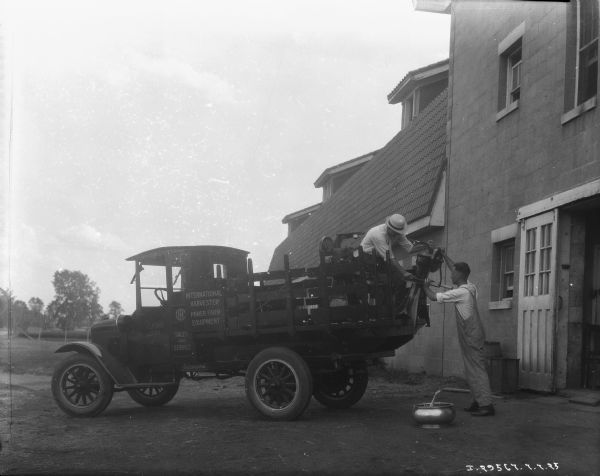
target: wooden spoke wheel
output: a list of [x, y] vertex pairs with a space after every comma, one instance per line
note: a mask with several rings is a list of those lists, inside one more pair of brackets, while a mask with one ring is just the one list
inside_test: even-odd
[[59, 407], [67, 414], [77, 417], [88, 417], [98, 415], [109, 405], [113, 395], [113, 382], [107, 373], [94, 357], [84, 354], [75, 354], [64, 360], [56, 369], [52, 378], [52, 390], [53, 396]]
[[295, 352], [287, 348], [279, 347], [272, 347], [264, 350], [255, 356], [248, 368], [246, 375], [246, 394], [249, 401], [260, 414], [275, 420], [294, 420], [302, 414], [310, 402], [312, 391], [312, 376], [306, 362]]

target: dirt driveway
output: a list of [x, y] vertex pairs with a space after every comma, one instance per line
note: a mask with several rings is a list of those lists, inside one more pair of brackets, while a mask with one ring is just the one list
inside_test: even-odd
[[457, 416], [452, 426], [436, 429], [425, 429], [414, 425], [411, 418], [411, 405], [429, 400], [437, 387], [446, 383], [438, 379], [409, 376], [403, 379], [390, 379], [381, 371], [371, 380], [365, 396], [353, 409], [332, 411], [313, 401], [300, 421], [278, 423], [262, 420], [246, 402], [242, 378], [185, 383], [172, 402], [161, 408], [144, 408], [135, 403], [124, 393], [117, 393], [104, 414], [92, 419], [73, 419], [64, 414], [54, 405], [49, 388], [48, 361], [40, 362], [36, 375], [12, 372], [9, 387], [6, 372], [0, 385], [3, 424], [0, 429], [3, 447], [0, 460], [0, 474], [229, 474], [476, 474], [498, 473], [523, 474], [600, 474], [600, 408], [575, 405], [562, 398], [524, 394], [496, 400], [497, 417], [475, 419], [461, 410], [469, 401], [469, 396], [461, 393], [445, 393], [442, 399], [456, 404]]

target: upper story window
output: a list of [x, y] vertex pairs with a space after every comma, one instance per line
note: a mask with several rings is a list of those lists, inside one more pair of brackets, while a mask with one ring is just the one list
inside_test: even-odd
[[598, 52], [599, 30], [599, 0], [575, 0], [568, 11], [567, 32], [567, 50], [565, 69], [565, 89], [564, 96], [565, 112], [561, 119], [563, 125], [588, 110], [595, 108], [598, 85]]
[[522, 52], [523, 48], [523, 43], [522, 39], [524, 32], [525, 25], [523, 22], [509, 34], [498, 46], [499, 64], [498, 105], [497, 121], [510, 112], [518, 108], [521, 93], [523, 56]]
[[599, 4], [597, 0], [577, 0], [577, 22], [578, 26], [577, 57], [578, 64], [577, 71], [578, 76], [577, 85], [577, 105], [581, 104], [592, 97], [596, 96], [597, 90], [598, 66], [598, 36]]
[[417, 95], [418, 91], [414, 91], [402, 104], [403, 110], [402, 122], [401, 127], [403, 130], [412, 120], [418, 113], [418, 104]]
[[507, 98], [506, 103], [509, 104], [519, 100], [520, 96], [521, 76], [522, 52], [521, 41], [519, 41], [514, 51], [509, 54], [507, 60]]

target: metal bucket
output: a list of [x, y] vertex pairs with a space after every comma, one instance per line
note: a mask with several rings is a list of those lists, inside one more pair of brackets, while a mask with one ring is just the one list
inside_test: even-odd
[[417, 424], [418, 424], [424, 428], [440, 428], [441, 425], [448, 425], [454, 420], [455, 416], [454, 406], [452, 403], [442, 402], [437, 402], [433, 403], [422, 403], [413, 405], [413, 410], [412, 415]]

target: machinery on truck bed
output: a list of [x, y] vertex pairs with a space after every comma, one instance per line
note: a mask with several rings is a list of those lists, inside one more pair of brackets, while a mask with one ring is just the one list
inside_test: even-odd
[[417, 255], [412, 272], [418, 278], [400, 293], [393, 284], [393, 266], [363, 252], [359, 245], [361, 234], [353, 233], [320, 240], [320, 265], [310, 268], [290, 268], [288, 257], [284, 256], [285, 270], [255, 273], [247, 251], [223, 246], [185, 246], [156, 248], [128, 258], [135, 266], [136, 310], [131, 314], [93, 324], [88, 342], [74, 342], [63, 345], [56, 352], [75, 352], [58, 365], [52, 378], [52, 393], [59, 407], [71, 416], [96, 416], [108, 406], [115, 391], [127, 391], [133, 400], [145, 406], [158, 406], [169, 402], [177, 392], [182, 378], [194, 379], [245, 376], [247, 399], [263, 415], [274, 420], [292, 420], [302, 415], [312, 396], [322, 404], [334, 408], [347, 408], [358, 402], [365, 392], [368, 380], [367, 364], [380, 357], [392, 356], [395, 350], [412, 339], [419, 328], [430, 323], [422, 283], [429, 273], [441, 269], [442, 251], [427, 245], [425, 251]]

